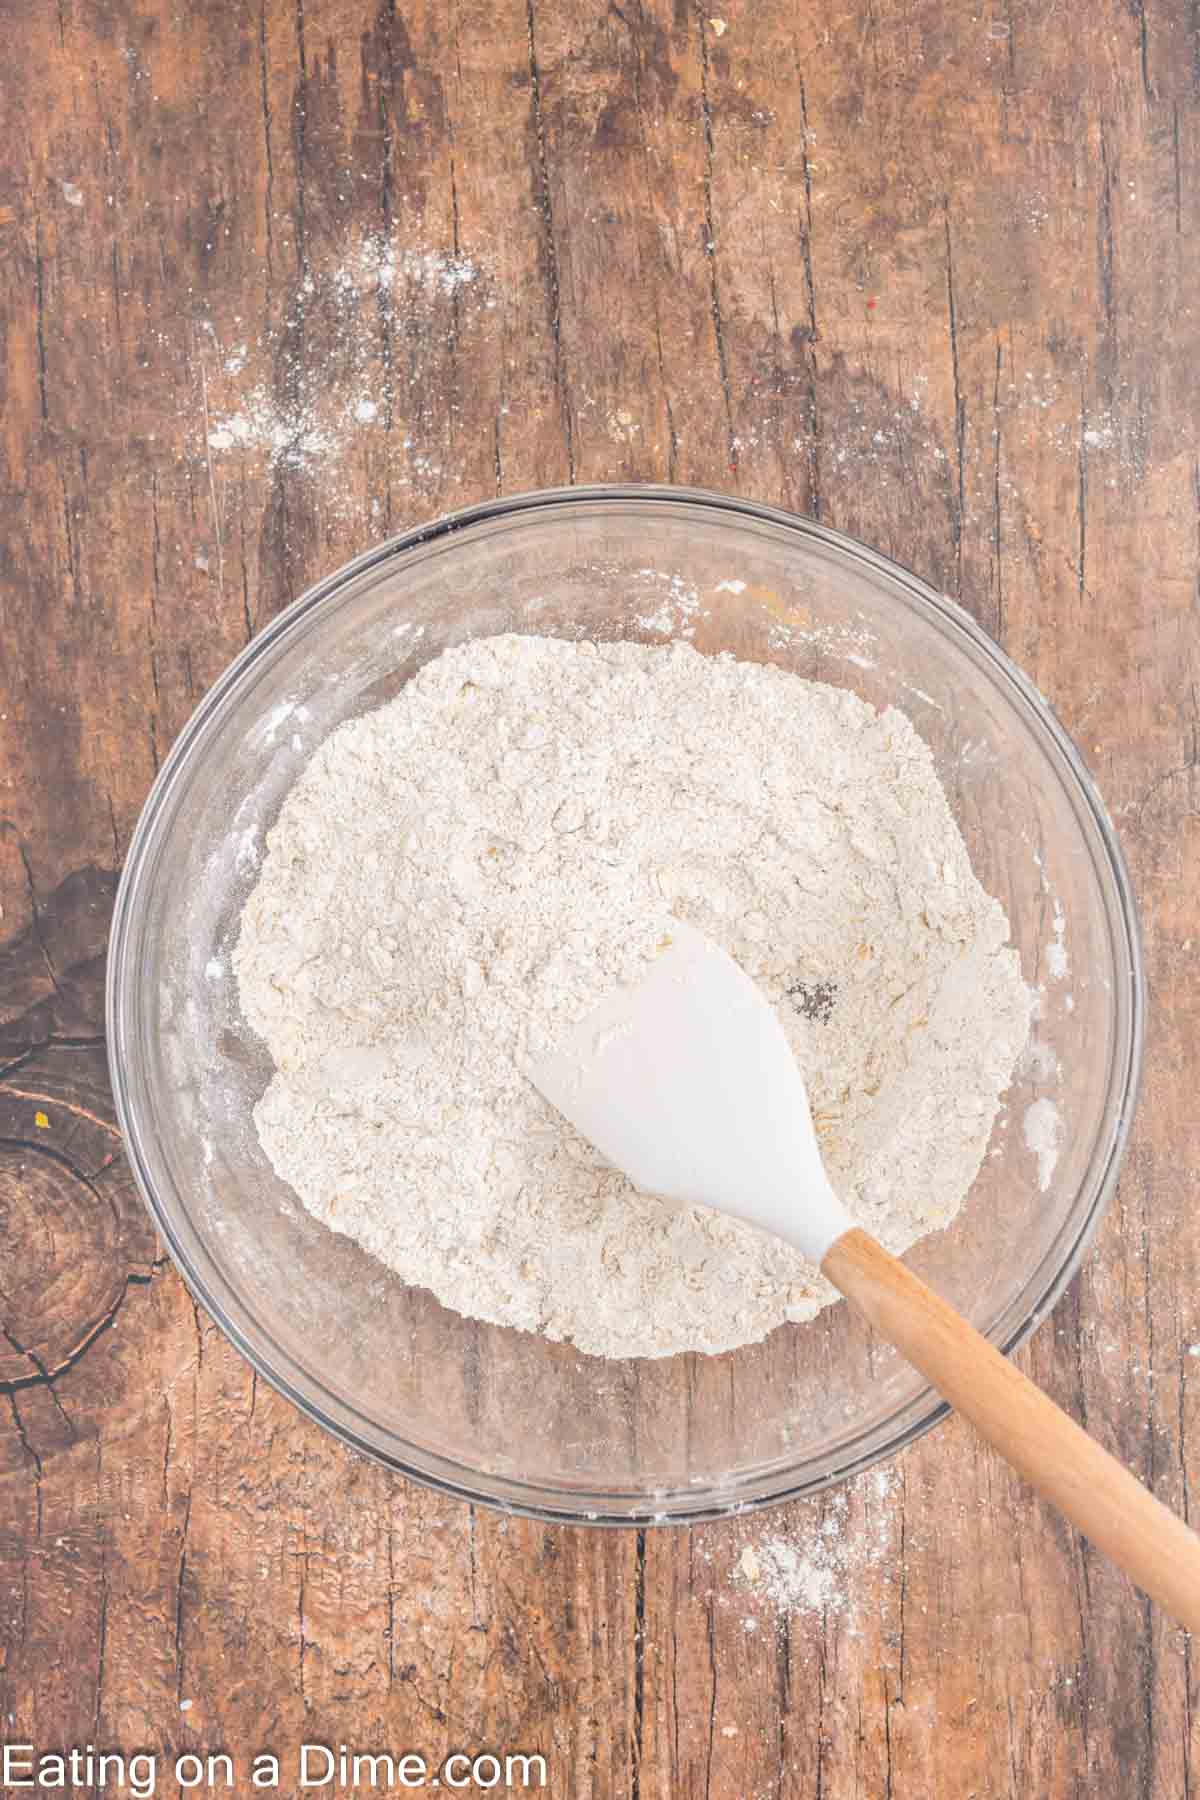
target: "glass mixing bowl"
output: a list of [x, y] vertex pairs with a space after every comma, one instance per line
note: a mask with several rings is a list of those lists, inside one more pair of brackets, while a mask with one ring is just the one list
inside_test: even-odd
[[[384, 544], [318, 585], [257, 636], [200, 705], [162, 769], [131, 844], [113, 923], [108, 999], [113, 1083], [133, 1169], [157, 1225], [193, 1293], [263, 1376], [347, 1442], [411, 1476], [464, 1497], [548, 1518], [629, 1523], [694, 1520], [816, 1490], [892, 1453], [941, 1416], [939, 1399], [842, 1304], [730, 1354], [616, 1362], [454, 1314], [310, 1217], [264, 1159], [250, 1116], [271, 1072], [265, 1050], [240, 1019], [229, 955], [265, 835], [306, 756], [341, 722], [389, 700], [424, 661], [463, 639], [507, 631], [662, 643], [673, 636], [847, 687], [874, 704], [902, 707], [930, 745], [981, 882], [1005, 904], [1027, 980], [1040, 991], [1035, 1044], [1018, 1071], [981, 1172], [959, 1218], [912, 1250], [907, 1260], [1003, 1349], [1021, 1342], [1071, 1278], [1112, 1190], [1133, 1107], [1140, 1053], [1143, 993], [1134, 902], [1115, 838], [1082, 762], [1041, 696], [959, 607], [862, 545], [807, 520], [747, 502], [679, 489], [629, 487], [546, 492], [480, 506]], [[1063, 1125], [1056, 1147], [1036, 1127], [1050, 1117], [1051, 1103]]]

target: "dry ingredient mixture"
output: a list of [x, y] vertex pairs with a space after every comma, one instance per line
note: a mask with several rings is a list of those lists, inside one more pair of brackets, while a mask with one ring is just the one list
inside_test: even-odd
[[611, 1358], [725, 1350], [812, 1315], [837, 1295], [795, 1251], [731, 1219], [638, 1194], [534, 1091], [522, 1068], [622, 979], [636, 975], [672, 917], [686, 919], [725, 946], [770, 995], [803, 1067], [830, 1179], [849, 1209], [894, 1252], [953, 1218], [974, 1179], [1030, 1023], [1031, 1004], [1001, 906], [979, 887], [926, 746], [904, 715], [771, 667], [701, 654], [688, 645], [594, 644], [509, 635], [465, 643], [424, 666], [393, 702], [334, 731], [299, 777], [270, 835], [260, 878], [245, 907], [234, 961], [245, 1016], [268, 1044], [277, 1069], [254, 1115], [267, 1157], [315, 1216], [463, 1314], [543, 1333]]

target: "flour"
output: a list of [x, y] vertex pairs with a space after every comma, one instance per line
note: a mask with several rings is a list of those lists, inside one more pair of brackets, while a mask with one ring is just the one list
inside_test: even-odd
[[[743, 1606], [748, 1599], [781, 1616], [844, 1614], [858, 1609], [866, 1593], [877, 1586], [879, 1575], [897, 1563], [901, 1522], [894, 1501], [902, 1495], [902, 1484], [886, 1465], [852, 1479], [814, 1504], [798, 1509], [784, 1531], [775, 1520], [753, 1524], [733, 1564], [730, 1587], [717, 1604]], [[756, 1629], [760, 1620], [753, 1611], [743, 1617], [743, 1628]]]
[[808, 1552], [778, 1537], [755, 1549], [749, 1545], [743, 1550], [737, 1566], [738, 1573], [744, 1582], [764, 1593], [782, 1612], [806, 1611], [821, 1612], [840, 1604], [843, 1590], [839, 1579], [840, 1571], [821, 1540], [815, 1553]]
[[584, 644], [511, 635], [467, 643], [429, 662], [390, 704], [335, 731], [303, 770], [270, 832], [258, 882], [245, 906], [234, 960], [245, 1017], [268, 1044], [277, 1068], [254, 1118], [272, 1165], [318, 1218], [457, 1310], [616, 1357], [721, 1350], [757, 1340], [783, 1321], [807, 1319], [837, 1295], [796, 1252], [736, 1221], [638, 1194], [533, 1090], [522, 1069], [619, 981], [637, 975], [672, 918], [688, 919], [732, 953], [770, 996], [804, 1070], [830, 1180], [852, 1213], [896, 1252], [952, 1219], [979, 1169], [1003, 1092], [1028, 1034], [1031, 1005], [1000, 905], [980, 890], [925, 745], [904, 715], [770, 667], [701, 655], [689, 645]]
[[1028, 1106], [1024, 1114], [1023, 1136], [1026, 1147], [1037, 1159], [1039, 1175], [1039, 1188], [1044, 1192], [1048, 1189], [1056, 1167], [1064, 1133], [1061, 1116], [1054, 1102], [1043, 1095]]
[[[415, 392], [437, 383], [429, 364], [450, 353], [464, 314], [494, 311], [498, 301], [484, 265], [452, 250], [401, 244], [374, 234], [346, 241], [338, 257], [309, 271], [291, 292], [284, 317], [222, 350], [204, 381], [205, 449], [211, 465], [220, 469], [225, 459], [258, 461], [271, 470], [316, 482], [380, 439], [389, 445], [389, 481], [395, 486], [425, 488], [442, 477], [441, 455], [419, 438], [402, 387], [383, 405], [383, 393], [397, 389], [397, 376], [383, 373], [396, 339], [410, 340], [407, 381]], [[344, 482], [324, 483], [321, 507], [326, 514], [345, 505]], [[394, 409], [408, 420], [408, 429], [392, 431]], [[302, 356], [296, 346], [298, 332], [314, 347]], [[214, 326], [203, 325], [218, 350]]]

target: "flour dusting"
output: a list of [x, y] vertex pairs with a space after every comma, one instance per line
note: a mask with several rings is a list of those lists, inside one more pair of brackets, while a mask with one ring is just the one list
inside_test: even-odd
[[[777, 1526], [756, 1526], [742, 1547], [733, 1568], [733, 1591], [765, 1603], [779, 1616], [844, 1614], [861, 1591], [862, 1576], [892, 1561], [897, 1530], [894, 1502], [902, 1487], [892, 1469], [882, 1466], [820, 1500], [818, 1513], [811, 1507], [798, 1511], [788, 1531]], [[756, 1630], [759, 1620], [753, 1612], [743, 1619], [744, 1628]]]
[[[392, 429], [394, 412], [409, 425], [396, 431], [389, 446], [406, 453], [411, 485], [426, 485], [442, 477], [442, 463], [416, 436], [413, 425], [430, 378], [425, 360], [452, 337], [458, 315], [467, 307], [489, 311], [497, 304], [481, 262], [457, 252], [397, 243], [379, 233], [348, 242], [336, 263], [309, 271], [296, 287], [281, 325], [240, 339], [224, 351], [210, 379], [213, 401], [205, 425], [206, 452], [218, 460], [248, 455], [262, 459], [270, 470], [313, 477], [338, 468], [357, 444]], [[406, 346], [402, 360], [395, 354], [398, 343]]]
[[1064, 1131], [1062, 1119], [1055, 1102], [1044, 1096], [1031, 1103], [1024, 1113], [1023, 1134], [1026, 1147], [1037, 1159], [1039, 1186], [1043, 1193], [1048, 1189], [1057, 1164]]
[[791, 1612], [800, 1610], [824, 1611], [840, 1600], [839, 1572], [826, 1544], [819, 1540], [814, 1551], [778, 1538], [765, 1542], [756, 1549], [748, 1545], [742, 1552], [738, 1566], [739, 1575], [751, 1586], [758, 1588], [781, 1610]]
[[737, 1221], [637, 1194], [533, 1089], [522, 1069], [619, 981], [637, 976], [673, 919], [687, 919], [736, 957], [770, 997], [804, 1071], [830, 1180], [849, 1210], [895, 1252], [953, 1218], [979, 1169], [1002, 1097], [1027, 1037], [1032, 1006], [1002, 908], [979, 887], [926, 746], [904, 715], [772, 667], [703, 655], [687, 644], [582, 643], [509, 635], [464, 644], [430, 661], [387, 706], [338, 728], [305, 766], [269, 834], [233, 957], [244, 1014], [270, 1047], [276, 1070], [254, 1116], [271, 1163], [315, 1216], [457, 1310], [615, 1357], [731, 1349], [837, 1298], [797, 1252]]

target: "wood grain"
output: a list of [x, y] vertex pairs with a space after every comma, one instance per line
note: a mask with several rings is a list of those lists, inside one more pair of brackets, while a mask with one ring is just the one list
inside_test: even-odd
[[[414, 1489], [349, 1455], [262, 1387], [191, 1302], [150, 1236], [118, 1152], [104, 1072], [99, 983], [112, 881], [155, 768], [194, 704], [236, 650], [304, 585], [384, 534], [486, 494], [575, 479], [672, 478], [784, 502], [861, 535], [962, 599], [1047, 692], [1092, 764], [1120, 827], [1143, 906], [1153, 1008], [1145, 1095], [1118, 1196], [1086, 1268], [1021, 1358], [1040, 1383], [1186, 1517], [1200, 1440], [1195, 1047], [1200, 1035], [1200, 447], [1197, 443], [1200, 28], [1189, 0], [950, 8], [930, 0], [722, 3], [550, 0], [282, 0], [169, 8], [157, 0], [3, 0], [9, 128], [0, 138], [0, 303], [5, 379], [0, 472], [0, 1322], [0, 1722], [10, 1740], [252, 1750], [323, 1737], [357, 1746], [542, 1748], [556, 1794], [608, 1797], [1170, 1797], [1200, 1794], [1200, 1699], [1191, 1645], [954, 1424], [837, 1494], [720, 1528], [600, 1536], [503, 1520]], [[745, 1549], [810, 1545], [824, 1526], [841, 1578], [827, 1602], [782, 1613], [742, 1574]], [[390, 305], [371, 275], [391, 255]]]

